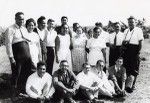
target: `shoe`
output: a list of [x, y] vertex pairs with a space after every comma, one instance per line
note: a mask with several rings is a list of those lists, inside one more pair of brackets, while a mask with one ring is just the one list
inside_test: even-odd
[[124, 90], [126, 90], [126, 92], [131, 93], [133, 92], [133, 89], [128, 87]]

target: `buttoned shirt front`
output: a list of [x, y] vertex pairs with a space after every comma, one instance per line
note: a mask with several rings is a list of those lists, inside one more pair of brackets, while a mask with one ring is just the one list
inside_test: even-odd
[[125, 30], [125, 40], [130, 42], [129, 43], [129, 44], [138, 45], [139, 43], [139, 41], [144, 40], [143, 33], [142, 29], [138, 28], [139, 27], [134, 27], [134, 28], [131, 32], [129, 29]]
[[48, 31], [47, 38], [47, 47], [55, 47], [55, 41], [57, 34], [57, 32], [53, 29], [52, 29]]
[[26, 37], [28, 33], [25, 27], [23, 27], [23, 26], [19, 28], [20, 27], [16, 24], [13, 25], [9, 27], [8, 28], [5, 33], [6, 33], [6, 39], [5, 44], [6, 42], [6, 47], [7, 53], [9, 57], [13, 57], [12, 46], [12, 44], [18, 43], [19, 42], [24, 41], [26, 40], [22, 37]]
[[37, 97], [42, 96], [51, 97], [54, 92], [55, 92], [55, 90], [52, 84], [52, 77], [49, 75], [51, 74], [45, 73], [42, 78], [38, 76], [37, 72], [36, 72], [32, 74], [28, 77], [26, 85], [26, 93], [31, 97], [36, 99]]

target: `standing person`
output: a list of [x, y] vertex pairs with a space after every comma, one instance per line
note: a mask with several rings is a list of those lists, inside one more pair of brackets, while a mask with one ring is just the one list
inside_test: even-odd
[[[61, 26], [59, 26], [58, 25], [55, 29], [58, 35], [59, 34], [61, 33], [61, 27], [62, 26], [65, 25], [69, 25], [67, 24], [68, 22], [68, 17], [64, 16], [62, 16], [61, 19]], [[69, 33], [70, 37], [72, 37], [72, 33], [69, 27]]]
[[12, 86], [16, 88], [17, 88], [18, 92], [25, 92], [25, 86], [26, 80], [31, 71], [31, 58], [29, 48], [28, 42], [26, 41], [29, 41], [26, 37], [28, 33], [26, 29], [23, 25], [24, 25], [24, 13], [22, 12], [17, 12], [15, 15], [15, 23], [6, 30], [6, 50], [11, 64], [12, 74]]
[[54, 29], [54, 20], [50, 19], [47, 21], [47, 26], [48, 24], [47, 28], [48, 32], [47, 37], [47, 41], [46, 39], [47, 43], [46, 41], [47, 55], [47, 62], [46, 60], [47, 66], [47, 72], [52, 75], [53, 67], [54, 60], [55, 56], [55, 49], [54, 51], [55, 47], [55, 40], [57, 36], [57, 33]]
[[79, 73], [82, 69], [82, 64], [86, 62], [87, 60], [86, 52], [85, 49], [87, 41], [86, 35], [83, 33], [82, 27], [78, 27], [75, 34], [72, 38], [73, 47], [72, 52], [72, 61], [73, 71], [75, 74]]
[[47, 31], [46, 28], [46, 18], [44, 16], [40, 16], [42, 17], [38, 18], [37, 22], [38, 26], [37, 28], [37, 32], [40, 38], [41, 51], [42, 55], [42, 61], [46, 62], [47, 56], [46, 42]]
[[[28, 39], [30, 40], [29, 45], [30, 51], [32, 62], [33, 62], [35, 67], [37, 67], [37, 63], [41, 60], [42, 60], [41, 50], [40, 43], [40, 39], [37, 33], [33, 31], [35, 29], [36, 23], [34, 19], [32, 18], [28, 19], [26, 22], [26, 26], [28, 33]], [[32, 70], [35, 71], [37, 70]]]
[[[58, 70], [54, 72], [53, 77], [54, 86], [56, 91], [54, 95], [54, 97], [56, 97], [58, 101], [59, 99], [59, 103], [76, 103], [73, 99], [72, 97], [76, 94], [76, 91], [79, 87], [78, 82], [74, 73], [68, 69], [69, 66], [67, 61], [66, 60], [62, 60], [60, 63], [60, 66]], [[65, 101], [65, 102], [62, 101], [66, 100]]]
[[99, 27], [95, 27], [93, 30], [94, 34], [93, 32], [93, 38], [89, 39], [87, 42], [86, 49], [88, 53], [89, 51], [88, 56], [88, 63], [92, 66], [96, 66], [96, 62], [99, 60], [102, 60], [106, 62], [105, 48], [104, 48], [106, 45], [105, 39], [104, 41], [102, 37], [101, 39], [99, 36], [101, 33], [101, 29]]
[[[140, 62], [139, 60], [139, 56], [142, 46], [142, 42], [144, 39], [143, 35], [143, 31], [140, 28], [136, 27], [136, 21], [134, 17], [132, 16], [128, 18], [128, 20], [129, 28], [125, 30], [125, 42], [123, 43], [127, 44], [124, 57], [124, 61], [125, 61], [124, 65], [127, 71], [127, 75], [129, 79], [128, 79], [129, 81], [131, 78], [131, 81], [132, 82], [130, 86], [127, 87], [127, 91], [129, 92], [133, 92], [133, 91], [135, 88], [135, 84], [137, 77], [139, 73], [139, 66]], [[131, 77], [132, 78], [134, 79], [132, 81]]]
[[55, 90], [52, 83], [52, 78], [50, 74], [46, 72], [46, 66], [44, 62], [39, 61], [37, 65], [37, 71], [30, 75], [27, 80], [26, 85], [26, 92], [27, 94], [30, 98], [27, 103], [29, 102], [30, 103], [42, 103], [39, 101], [43, 101], [43, 103], [47, 102], [46, 101], [46, 100], [50, 100], [51, 99], [53, 94], [55, 91]]
[[108, 47], [110, 48], [109, 53], [109, 66], [111, 66], [115, 65], [115, 61], [121, 56], [121, 49], [122, 43], [124, 39], [124, 33], [121, 32], [121, 27], [119, 23], [120, 22], [116, 22], [115, 24], [114, 22], [114, 30], [116, 31], [111, 34], [109, 34], [109, 40], [107, 44]]
[[122, 66], [123, 64], [123, 58], [121, 57], [120, 56], [117, 60], [115, 65], [110, 67], [108, 71], [109, 73], [109, 79], [113, 81], [115, 88], [115, 90], [118, 96], [124, 97], [125, 95], [125, 82], [127, 77], [126, 74], [126, 69]]
[[76, 32], [77, 28], [80, 26], [79, 23], [73, 23], [73, 32]]
[[71, 41], [69, 34], [69, 29], [68, 25], [64, 24], [66, 25], [61, 26], [61, 33], [57, 35], [55, 42], [55, 57], [56, 55], [54, 64], [53, 69], [53, 71], [56, 71], [58, 69], [60, 61], [65, 60], [67, 60], [69, 64], [70, 69], [72, 70], [72, 66], [71, 55], [70, 46], [71, 44], [70, 39]]

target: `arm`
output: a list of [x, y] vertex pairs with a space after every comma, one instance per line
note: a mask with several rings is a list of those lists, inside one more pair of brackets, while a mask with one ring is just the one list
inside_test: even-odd
[[55, 40], [55, 52], [56, 58], [56, 62], [59, 63], [57, 52], [59, 51], [60, 45], [60, 40], [58, 36], [57, 36]]
[[6, 45], [5, 43], [6, 47], [6, 51], [9, 58], [11, 64], [15, 63], [15, 62], [12, 49], [12, 45], [13, 39], [14, 31], [8, 28], [5, 33], [6, 35], [6, 43], [5, 41]]
[[38, 57], [41, 62], [42, 58], [42, 55], [41, 50], [40, 39], [39, 40], [38, 44], [37, 42], [37, 46], [39, 50], [39, 52]]
[[106, 62], [106, 48], [104, 48], [100, 51], [102, 51], [104, 58], [105, 64]]
[[123, 71], [122, 78], [122, 90], [125, 90], [125, 82], [127, 77], [126, 74], [126, 69], [124, 67], [123, 69], [122, 73]]

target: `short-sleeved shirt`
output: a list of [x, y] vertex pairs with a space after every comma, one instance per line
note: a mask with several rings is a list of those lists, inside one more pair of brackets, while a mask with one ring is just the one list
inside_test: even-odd
[[137, 27], [135, 27], [131, 32], [129, 29], [125, 30], [124, 34], [125, 32], [125, 40], [130, 42], [129, 43], [129, 44], [138, 45], [140, 40], [144, 40], [143, 33], [142, 29], [141, 29]]
[[59, 79], [57, 80], [63, 83], [65, 87], [69, 88], [73, 88], [74, 84], [78, 83], [77, 82], [76, 78], [74, 76], [72, 71], [66, 70], [66, 71], [65, 73], [62, 69], [58, 69], [58, 70], [54, 72], [53, 77], [53, 78], [57, 77]]
[[109, 79], [111, 79], [113, 81], [117, 81], [117, 80], [121, 81], [125, 81], [126, 79], [126, 70], [122, 65], [118, 70], [115, 64], [114, 66], [111, 66], [108, 71], [109, 73]]

